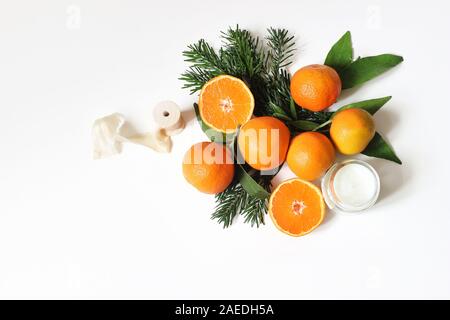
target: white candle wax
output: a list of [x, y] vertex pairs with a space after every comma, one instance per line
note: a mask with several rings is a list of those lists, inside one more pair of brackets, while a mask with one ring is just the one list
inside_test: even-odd
[[361, 160], [351, 159], [334, 164], [327, 172], [322, 180], [322, 188], [324, 199], [330, 209], [336, 212], [347, 213], [355, 213], [360, 212], [374, 205], [378, 197], [380, 190], [380, 181], [377, 173], [374, 168], [367, 163]]
[[340, 168], [336, 173], [333, 180], [333, 186], [336, 197], [344, 205], [352, 207], [360, 207], [364, 206], [372, 201], [376, 195], [377, 191], [377, 178], [369, 168], [358, 163], [350, 163]]

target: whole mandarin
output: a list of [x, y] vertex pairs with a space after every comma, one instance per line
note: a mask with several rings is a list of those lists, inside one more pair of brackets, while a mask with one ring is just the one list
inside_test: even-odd
[[278, 119], [273, 117], [266, 116], [254, 118], [241, 127], [238, 137], [238, 143], [239, 149], [245, 161], [252, 167], [258, 170], [270, 170], [279, 166], [285, 161], [290, 139], [290, 131], [284, 123]]
[[323, 134], [316, 132], [304, 132], [292, 139], [287, 156], [287, 163], [289, 167], [299, 178], [311, 181], [321, 177], [325, 172], [335, 161], [335, 150], [333, 145], [329, 139]]
[[182, 166], [184, 176], [187, 182], [203, 193], [214, 194], [224, 191], [232, 181], [234, 176], [234, 163], [231, 151], [227, 147], [222, 144], [211, 142], [201, 142], [194, 145], [185, 153]]
[[375, 135], [375, 124], [372, 115], [363, 109], [357, 108], [352, 108], [335, 113], [337, 114], [333, 117], [330, 129], [330, 135], [336, 147], [340, 153], [347, 155], [352, 155], [360, 153], [364, 150]]
[[321, 111], [332, 105], [340, 95], [342, 86], [340, 78], [337, 72], [329, 66], [317, 64], [313, 64], [304, 67], [295, 72], [291, 80], [290, 89], [293, 100], [300, 106], [313, 112]]

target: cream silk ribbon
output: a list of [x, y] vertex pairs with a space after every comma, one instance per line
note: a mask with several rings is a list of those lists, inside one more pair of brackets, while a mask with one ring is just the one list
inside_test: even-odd
[[126, 128], [129, 125], [122, 114], [116, 113], [97, 119], [94, 123], [92, 128], [93, 150], [93, 155], [94, 159], [100, 159], [121, 153], [123, 143], [128, 142], [145, 146], [157, 152], [164, 153], [170, 153], [172, 146], [172, 141], [171, 136], [178, 134], [183, 130], [185, 125], [179, 106], [171, 101], [163, 101], [156, 105], [153, 111], [153, 118], [158, 127], [157, 131], [140, 134], [128, 134]]

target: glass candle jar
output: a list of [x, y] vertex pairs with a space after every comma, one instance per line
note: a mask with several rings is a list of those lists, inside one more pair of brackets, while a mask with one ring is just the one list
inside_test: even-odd
[[378, 198], [380, 191], [380, 182], [378, 174], [372, 166], [362, 160], [350, 159], [334, 164], [327, 172], [322, 180], [322, 190], [325, 201], [331, 210], [346, 213], [358, 213], [374, 205]]

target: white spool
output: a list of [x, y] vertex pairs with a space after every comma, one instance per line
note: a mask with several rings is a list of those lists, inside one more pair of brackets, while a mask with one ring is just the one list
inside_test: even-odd
[[155, 121], [159, 128], [164, 129], [167, 135], [170, 136], [180, 133], [185, 127], [185, 123], [182, 117], [181, 112], [179, 106], [175, 103], [171, 101], [162, 101], [155, 106], [153, 112], [154, 121]]

